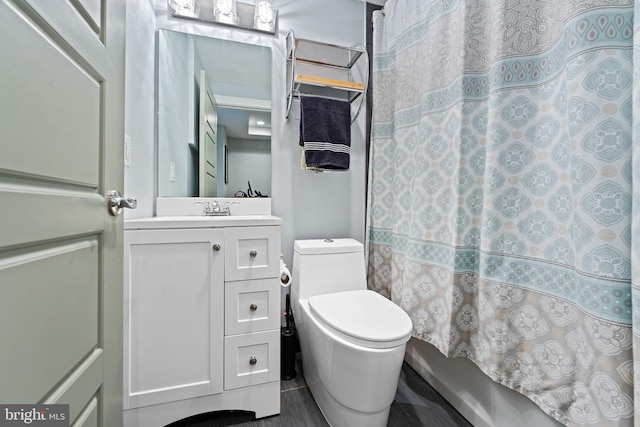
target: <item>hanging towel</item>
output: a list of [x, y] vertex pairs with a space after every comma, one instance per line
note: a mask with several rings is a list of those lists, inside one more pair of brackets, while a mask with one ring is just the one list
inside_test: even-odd
[[310, 96], [300, 96], [300, 103], [301, 118], [300, 123], [300, 144], [303, 148], [302, 164], [303, 168], [315, 170], [348, 170], [350, 161], [351, 123], [351, 111], [350, 104], [346, 101]]

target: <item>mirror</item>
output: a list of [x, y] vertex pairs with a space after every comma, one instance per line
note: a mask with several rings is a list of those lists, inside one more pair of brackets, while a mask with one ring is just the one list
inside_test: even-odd
[[158, 196], [163, 197], [232, 197], [243, 192], [248, 194], [249, 182], [254, 195], [268, 196], [271, 192], [271, 48], [167, 30], [158, 30], [158, 58], [157, 99], [158, 117], [157, 133], [158, 141]]

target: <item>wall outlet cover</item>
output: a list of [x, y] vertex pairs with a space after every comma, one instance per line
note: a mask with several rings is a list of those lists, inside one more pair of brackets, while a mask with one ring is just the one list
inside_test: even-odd
[[129, 135], [125, 135], [124, 144], [124, 166], [126, 167], [130, 167], [131, 165], [131, 145], [132, 143], [131, 138]]

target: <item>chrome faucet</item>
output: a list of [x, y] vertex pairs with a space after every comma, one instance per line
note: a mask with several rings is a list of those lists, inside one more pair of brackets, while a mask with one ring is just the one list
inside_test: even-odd
[[211, 203], [207, 201], [203, 202], [194, 202], [197, 204], [202, 204], [204, 205], [202, 213], [203, 216], [230, 216], [230, 207], [228, 202], [225, 202], [224, 208], [221, 208], [218, 202], [214, 200]]

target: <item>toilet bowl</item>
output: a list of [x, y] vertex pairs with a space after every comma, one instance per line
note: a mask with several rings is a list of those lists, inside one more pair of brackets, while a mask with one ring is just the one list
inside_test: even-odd
[[351, 239], [295, 240], [291, 291], [294, 315], [300, 343], [304, 377], [321, 411], [329, 424], [335, 427], [359, 427], [386, 426], [390, 407], [394, 398], [407, 342], [411, 335], [412, 324], [408, 315], [393, 302], [366, 288], [363, 244]]

